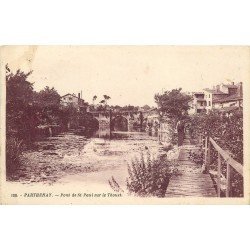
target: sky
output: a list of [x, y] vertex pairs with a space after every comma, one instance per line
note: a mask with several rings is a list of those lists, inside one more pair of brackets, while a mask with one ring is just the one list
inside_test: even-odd
[[142, 106], [146, 104], [151, 106], [155, 106], [154, 95], [163, 91], [170, 90], [176, 88], [181, 88], [185, 91], [200, 91], [205, 88], [222, 83], [227, 83], [231, 81], [249, 84], [250, 75], [250, 55], [249, 48], [245, 47], [227, 46], [212, 46], [208, 47], [204, 46], [10, 46], [4, 47], [3, 54], [4, 62], [9, 64], [10, 69], [14, 71], [19, 68], [25, 72], [33, 70], [29, 80], [34, 83], [34, 88], [37, 92], [46, 86], [53, 87], [62, 95], [69, 93], [78, 93], [82, 91], [82, 96], [85, 101], [91, 103], [94, 95], [97, 95], [97, 101], [101, 101], [105, 94], [110, 96], [109, 104], [114, 105], [135, 105]]

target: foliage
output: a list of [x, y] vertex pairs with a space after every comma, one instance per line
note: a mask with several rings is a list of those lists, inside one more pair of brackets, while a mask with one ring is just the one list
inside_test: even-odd
[[44, 89], [37, 93], [37, 98], [36, 102], [44, 109], [58, 110], [60, 103], [60, 96], [56, 90], [53, 88], [55, 87], [49, 88], [47, 85]]
[[92, 99], [93, 103], [93, 105], [94, 105], [97, 98], [97, 96], [95, 94]]
[[151, 109], [149, 105], [145, 105], [141, 107], [143, 108], [142, 109], [145, 111], [150, 110]]
[[189, 152], [189, 156], [188, 156], [190, 160], [197, 164], [197, 165], [202, 166], [204, 162], [204, 152], [201, 147], [200, 149], [199, 147], [199, 150], [190, 150]]
[[107, 102], [110, 98], [111, 100], [111, 97], [107, 95], [103, 95], [104, 99], [100, 101], [100, 103], [105, 105], [106, 106], [107, 106]]
[[7, 176], [12, 173], [19, 167], [20, 163], [20, 158], [24, 149], [24, 147], [23, 142], [14, 137], [10, 137], [6, 142], [6, 166]]
[[47, 85], [44, 89], [37, 93], [35, 93], [36, 99], [34, 102], [37, 106], [38, 107], [41, 120], [40, 123], [45, 124], [56, 124], [60, 123], [60, 96], [56, 90], [55, 91], [54, 87], [50, 88]]
[[208, 136], [212, 137], [224, 150], [228, 150], [232, 155], [234, 159], [242, 164], [243, 162], [243, 114], [242, 110], [234, 110], [230, 114], [222, 113], [218, 111], [212, 111], [207, 114], [200, 114], [192, 116], [190, 119], [192, 130], [190, 135], [194, 138], [198, 138], [199, 135]]
[[156, 94], [155, 96], [155, 100], [159, 108], [160, 113], [161, 113], [169, 118], [180, 119], [180, 118], [185, 116], [190, 107], [189, 104], [191, 97], [181, 92], [181, 88], [177, 89], [174, 89], [170, 91], [165, 91], [164, 94]]
[[[153, 158], [149, 152], [145, 157], [142, 152], [140, 158], [135, 158], [128, 167], [128, 172], [129, 176], [127, 179], [127, 189], [129, 192], [129, 194], [133, 194], [137, 196], [144, 197], [154, 196], [159, 197], [164, 197], [171, 177], [173, 173], [176, 174], [176, 169], [171, 169], [171, 162], [167, 161], [165, 157], [160, 157], [157, 159]], [[109, 181], [109, 184], [112, 189], [117, 192], [124, 192], [113, 176]]]
[[171, 143], [175, 145], [176, 143], [177, 145], [178, 138], [176, 132], [176, 125], [178, 120], [186, 119], [187, 117], [187, 112], [190, 108], [189, 103], [191, 99], [191, 97], [185, 93], [181, 92], [181, 88], [177, 89], [174, 89], [170, 91], [165, 91], [164, 94], [156, 94], [155, 97], [155, 102], [157, 103], [160, 116], [161, 122], [165, 122], [168, 123], [168, 137], [171, 138]]
[[[193, 139], [197, 140], [199, 135], [212, 137], [221, 148], [229, 152], [232, 158], [233, 158], [240, 163], [243, 164], [243, 113], [241, 109], [237, 109], [228, 113], [223, 113], [215, 110], [210, 112], [206, 114], [199, 114], [191, 116], [189, 120], [190, 124], [190, 132]], [[236, 197], [243, 196], [243, 180], [242, 176], [234, 171], [232, 171], [232, 196]], [[217, 153], [212, 146], [211, 149], [211, 168], [215, 170], [217, 169]], [[225, 161], [222, 161], [222, 174], [226, 175], [226, 165]], [[195, 159], [198, 157], [192, 157]]]
[[18, 70], [14, 75], [9, 69], [7, 64], [6, 67], [6, 135], [13, 135], [19, 139], [22, 140], [30, 141], [33, 133], [34, 133], [34, 128], [38, 123], [38, 119], [35, 115], [37, 111], [35, 106], [33, 105], [34, 95], [33, 87], [33, 83], [30, 83], [27, 79], [32, 72], [25, 73]]
[[164, 197], [167, 189], [171, 175], [170, 164], [167, 160], [161, 159], [155, 159], [148, 153], [146, 157], [142, 153], [140, 159], [136, 158], [132, 161], [130, 166], [128, 166], [128, 172], [129, 176], [127, 180], [127, 188], [130, 193], [140, 196], [151, 196]]
[[79, 125], [79, 121], [78, 123], [79, 117], [79, 113], [77, 109], [73, 104], [68, 104], [70, 105], [60, 107], [60, 111], [59, 114], [61, 123], [63, 128], [66, 129], [67, 129], [69, 124], [70, 124], [70, 128], [77, 128]]

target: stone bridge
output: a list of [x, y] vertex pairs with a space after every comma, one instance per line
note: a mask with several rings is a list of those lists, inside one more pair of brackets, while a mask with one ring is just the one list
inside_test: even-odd
[[89, 111], [98, 122], [99, 124], [99, 128], [109, 128], [113, 131], [114, 130], [118, 130], [115, 127], [117, 119], [123, 120], [123, 121], [126, 125], [126, 129], [123, 129], [123, 131], [132, 131], [133, 129], [133, 125], [135, 121], [139, 121], [139, 127], [142, 131], [142, 126], [144, 117], [142, 111], [134, 112], [136, 111], [120, 111], [109, 110], [105, 111]]

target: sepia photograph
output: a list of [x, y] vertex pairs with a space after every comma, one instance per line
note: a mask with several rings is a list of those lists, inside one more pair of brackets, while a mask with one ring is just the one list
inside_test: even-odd
[[1, 116], [1, 132], [5, 147], [5, 155], [2, 159], [1, 169], [2, 203], [19, 204], [75, 204], [110, 203], [114, 204], [175, 203], [211, 203], [228, 198], [238, 198], [232, 202], [247, 203], [248, 178], [244, 154], [244, 98], [244, 90], [248, 91], [250, 68], [249, 46], [238, 46], [2, 46], [1, 69], [5, 76], [1, 78], [3, 112]]
[[120, 250], [137, 249], [148, 250], [164, 248], [174, 250], [249, 249], [250, 208], [250, 62], [249, 1], [150, 0], [144, 1], [131, 0], [123, 1], [109, 0], [53, 1], [11, 0], [1, 1], [0, 28], [0, 233], [1, 240], [0, 248], [5, 250], [84, 249], [92, 250], [99, 249]]

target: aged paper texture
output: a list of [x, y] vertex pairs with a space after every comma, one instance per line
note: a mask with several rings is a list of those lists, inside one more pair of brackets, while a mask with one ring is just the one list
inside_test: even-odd
[[250, 50], [248, 46], [4, 46], [0, 48], [1, 75], [0, 109], [1, 135], [1, 157], [0, 204], [249, 204], [249, 192], [250, 156], [249, 152], [250, 98]]

